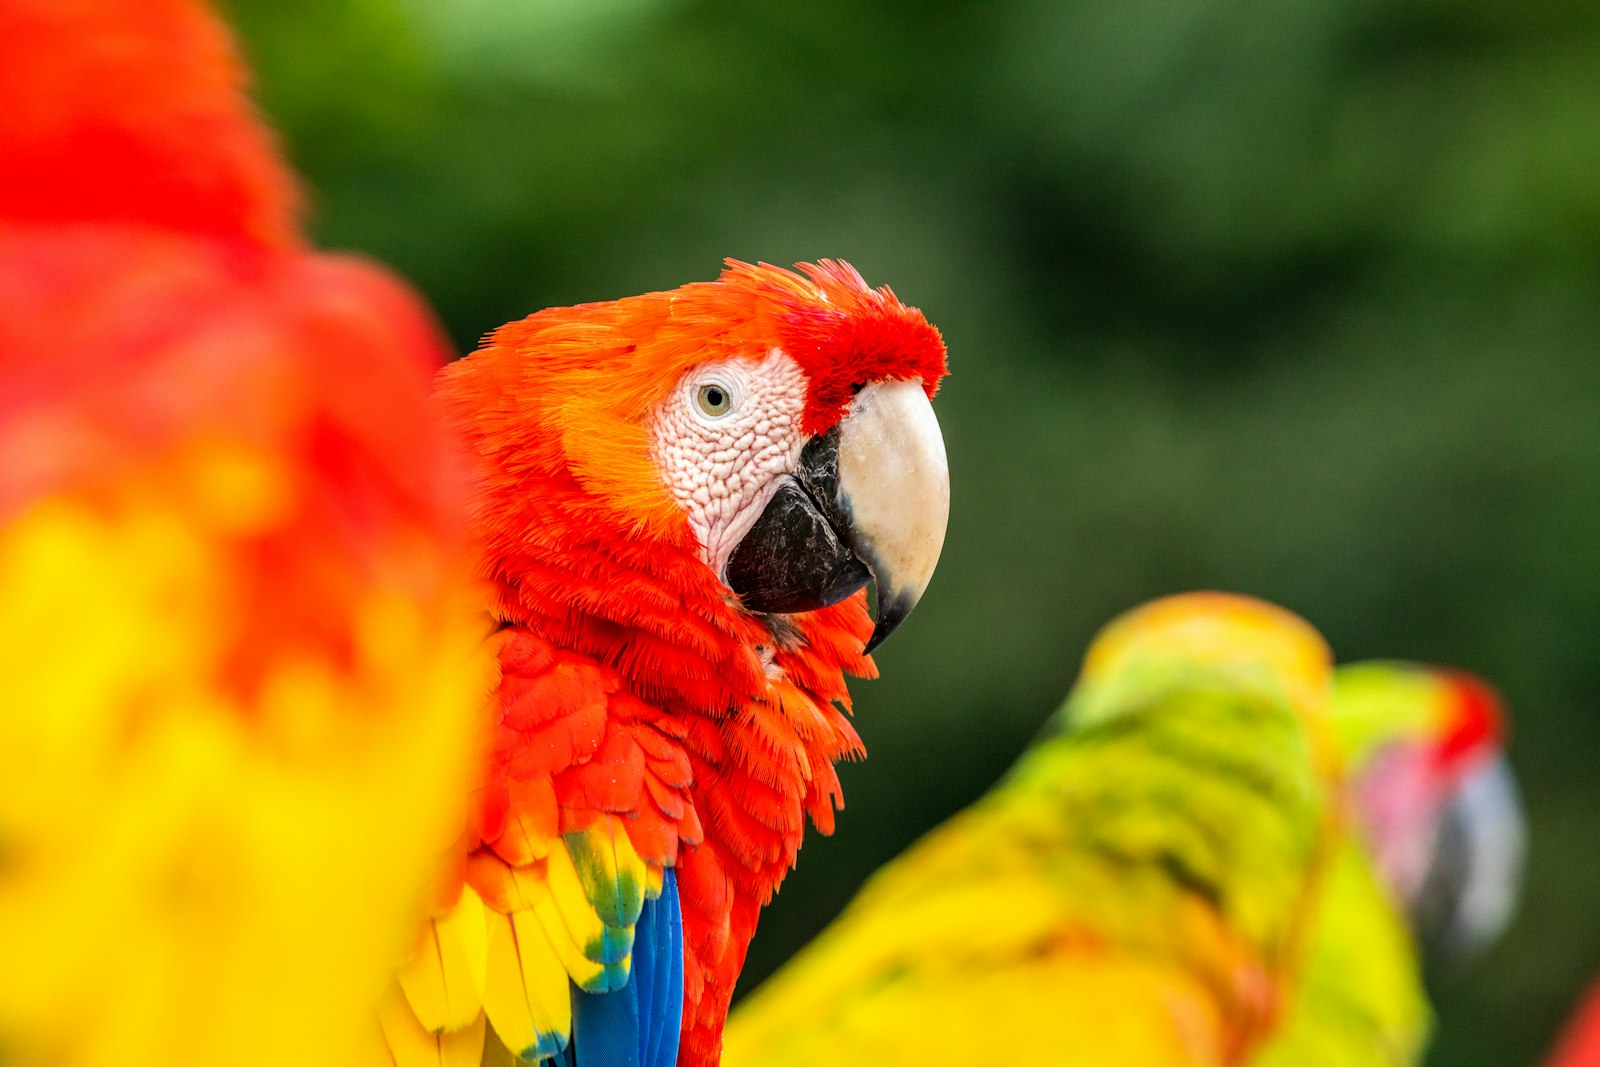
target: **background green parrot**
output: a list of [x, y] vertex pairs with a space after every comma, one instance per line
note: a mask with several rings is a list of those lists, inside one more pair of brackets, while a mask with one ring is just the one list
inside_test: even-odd
[[1195, 1065], [1237, 1063], [1274, 1027], [1303, 949], [1306, 917], [1332, 842], [1333, 737], [1328, 721], [1330, 656], [1320, 637], [1299, 618], [1263, 602], [1220, 594], [1191, 594], [1152, 602], [1115, 620], [1092, 644], [1076, 687], [1041, 739], [996, 788], [879, 873], [835, 924], [737, 1011], [726, 1036], [728, 1064], [916, 1064], [977, 1055], [994, 1062]]
[[[1418, 952], [1455, 960], [1484, 946], [1502, 931], [1516, 898], [1523, 854], [1520, 807], [1500, 745], [1504, 716], [1490, 687], [1463, 673], [1405, 663], [1371, 661], [1335, 671], [1329, 722], [1340, 786], [1322, 817], [1328, 851], [1303, 912], [1289, 895], [1249, 897], [1289, 907], [1278, 921], [1304, 922], [1303, 948], [1270, 986], [1257, 1014], [1223, 1045], [1134, 1049], [1120, 1030], [1136, 1024], [1162, 1030], [1160, 1005], [1173, 1003], [1168, 972], [1184, 968], [1186, 928], [1174, 942], [1115, 940], [1098, 928], [1063, 952], [1053, 936], [1028, 946], [990, 923], [993, 906], [972, 895], [1008, 881], [1016, 911], [1009, 921], [1031, 930], [1027, 895], [1097, 894], [1101, 898], [1064, 903], [1073, 916], [1147, 907], [1145, 931], [1175, 930], [1168, 914], [1180, 896], [1150, 894], [1151, 879], [1197, 888], [1193, 837], [1228, 838], [1241, 825], [1216, 816], [1236, 809], [1198, 800], [1237, 774], [1239, 756], [1220, 763], [1211, 748], [1179, 748], [1153, 729], [1141, 742], [1168, 755], [1181, 750], [1194, 762], [1176, 769], [1163, 760], [1129, 760], [1101, 742], [1082, 682], [1046, 736], [991, 795], [883, 872], [834, 928], [737, 1011], [729, 1033], [730, 1063], [785, 1063], [785, 1054], [907, 1063], [931, 1050], [925, 1019], [942, 1020], [933, 1040], [983, 1031], [988, 1004], [962, 994], [965, 982], [1000, 982], [999, 972], [1011, 971], [1014, 996], [994, 1019], [1003, 1046], [1016, 1054], [1067, 1061], [1170, 1063], [1244, 1062], [1254, 1067], [1397, 1067], [1420, 1062], [1432, 1024]], [[877, 927], [906, 923], [889, 913], [909, 905], [885, 886], [943, 885], [952, 854], [969, 866], [958, 893], [910, 889], [920, 899], [899, 960], [885, 956]], [[1114, 868], [1099, 885], [1082, 877], [1082, 868], [1107, 853], [1141, 858]], [[1272, 869], [1241, 853], [1229, 875], [1244, 886]], [[1273, 738], [1233, 734], [1226, 743], [1264, 759]], [[1030, 856], [1011, 857], [1021, 826], [1032, 826]], [[979, 962], [970, 970], [929, 963], [931, 953]], [[1061, 796], [1094, 795], [1097, 803], [1063, 808]], [[1000, 811], [1026, 812], [1034, 822], [1006, 822]], [[1129, 959], [1138, 960], [1137, 978], [1122, 981]], [[1070, 819], [1076, 826], [1040, 826], [1036, 820]], [[891, 1010], [863, 1009], [874, 1000]]]

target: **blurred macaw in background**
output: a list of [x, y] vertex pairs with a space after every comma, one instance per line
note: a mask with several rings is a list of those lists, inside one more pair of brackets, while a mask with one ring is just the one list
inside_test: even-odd
[[[1279, 895], [1280, 922], [1297, 923], [1295, 960], [1270, 972], [1271, 994], [1230, 1042], [1131, 1052], [1119, 1028], [1172, 1007], [1170, 987], [1155, 976], [1185, 967], [1189, 929], [1166, 944], [1152, 932], [1173, 929], [1175, 919], [1152, 910], [1143, 939], [1108, 937], [1098, 913], [1111, 907], [1174, 907], [1174, 898], [1152, 898], [1146, 885], [1162, 876], [1214, 903], [1227, 919], [1230, 895], [1191, 874], [1196, 837], [1218, 850], [1236, 829], [1199, 804], [1175, 818], [1169, 810], [1185, 793], [1220, 788], [1239, 766], [1201, 748], [1181, 751], [1147, 723], [1145, 743], [1188, 760], [1181, 777], [1163, 763], [1107, 759], [1098, 718], [1080, 730], [1089, 671], [1044, 738], [995, 791], [879, 873], [841, 919], [735, 1012], [729, 1028], [730, 1065], [820, 1061], [910, 1063], [940, 1042], [980, 1040], [1004, 1056], [1051, 1062], [1249, 1063], [1254, 1067], [1399, 1067], [1420, 1062], [1431, 1023], [1417, 944], [1456, 959], [1485, 946], [1505, 927], [1516, 897], [1524, 857], [1520, 805], [1501, 749], [1504, 715], [1490, 687], [1463, 673], [1403, 663], [1354, 664], [1336, 671], [1325, 732], [1343, 769], [1326, 818], [1335, 827], [1304, 900]], [[1109, 846], [1121, 854], [1137, 850], [1140, 857], [1094, 885], [1081, 872]], [[1104, 1004], [1102, 982], [1116, 984], [1132, 958], [1150, 972], [1121, 1003]], [[1218, 739], [1259, 760], [1262, 741], [1218, 732]], [[1135, 614], [1117, 626], [1148, 629], [1147, 641], [1179, 643]], [[1247, 887], [1255, 876], [1252, 857], [1240, 854], [1230, 875]], [[951, 875], [950, 856], [963, 855], [971, 872]], [[1072, 817], [1087, 825], [1050, 829], [1048, 820]], [[991, 1005], [976, 991], [992, 985], [1004, 1009]], [[1212, 610], [1202, 597], [1168, 602]], [[1180, 719], [1182, 700], [1161, 714]], [[1245, 652], [1253, 634], [1234, 635]]]
[[242, 92], [243, 75], [225, 29], [187, 0], [5, 0], [0, 5], [0, 495], [0, 1059], [9, 1064], [345, 1063], [361, 1046], [363, 1025], [437, 880], [437, 856], [460, 824], [477, 738], [475, 703], [488, 671], [471, 660], [481, 635], [456, 577], [459, 505], [443, 439], [429, 414], [429, 379], [449, 353], [429, 313], [407, 287], [370, 262], [313, 252], [300, 230], [297, 186]]
[[731, 1067], [824, 1063], [898, 1065], [974, 1056], [999, 1063], [1238, 1064], [1272, 1030], [1290, 998], [1312, 904], [1334, 840], [1334, 737], [1329, 719], [1330, 655], [1318, 634], [1295, 615], [1259, 601], [1221, 594], [1191, 594], [1154, 602], [1116, 619], [1093, 642], [1076, 686], [1041, 738], [992, 791], [877, 874], [839, 920], [737, 1010], [726, 1034]]
[[[946, 370], [943, 342], [923, 317], [843, 264], [824, 261], [799, 272], [731, 262], [718, 280], [616, 301], [543, 311], [496, 331], [478, 352], [447, 369], [439, 386], [446, 419], [469, 452], [471, 531], [490, 594], [501, 675], [493, 700], [494, 744], [456, 884], [381, 1011], [389, 1051], [399, 1064], [477, 1063], [480, 1055], [607, 1065], [716, 1064], [727, 1006], [759, 913], [795, 861], [807, 817], [826, 833], [841, 797], [833, 763], [862, 749], [846, 718], [845, 673], [872, 674], [868, 652], [903, 620], [921, 596], [940, 551], [948, 509], [948, 472], [930, 397]], [[876, 623], [861, 587], [876, 580]]]
[[1509, 921], [1519, 892], [1526, 845], [1519, 799], [1502, 747], [1506, 717], [1491, 687], [1463, 672], [1407, 663], [1374, 661], [1347, 665], [1334, 672], [1334, 728], [1345, 765], [1344, 794], [1348, 831], [1341, 836], [1314, 907], [1306, 960], [1283, 1024], [1251, 1062], [1252, 1067], [1403, 1067], [1422, 1062], [1432, 1020], [1422, 982], [1424, 958], [1446, 967], [1461, 962], [1496, 939]]

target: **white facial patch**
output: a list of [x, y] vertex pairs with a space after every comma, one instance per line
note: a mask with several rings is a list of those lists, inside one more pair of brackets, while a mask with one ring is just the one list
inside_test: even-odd
[[700, 366], [685, 376], [655, 415], [652, 427], [653, 457], [700, 544], [702, 560], [720, 577], [734, 548], [758, 519], [785, 476], [794, 468], [805, 441], [800, 426], [806, 397], [806, 377], [792, 358], [775, 348], [759, 359], [731, 359]]

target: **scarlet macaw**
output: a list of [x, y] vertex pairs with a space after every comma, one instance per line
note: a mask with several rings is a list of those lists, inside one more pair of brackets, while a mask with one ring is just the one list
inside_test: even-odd
[[[929, 400], [945, 371], [944, 344], [922, 315], [836, 261], [802, 266], [798, 272], [732, 262], [717, 280], [627, 299], [543, 311], [494, 332], [479, 351], [441, 374], [440, 406], [467, 454], [472, 532], [495, 626], [500, 679], [492, 697], [493, 751], [462, 853], [462, 872], [380, 1012], [388, 1050], [398, 1063], [477, 1063], [480, 1054], [605, 1065], [716, 1063], [726, 1008], [759, 914], [795, 860], [806, 818], [828, 833], [841, 795], [832, 763], [862, 750], [846, 718], [845, 673], [872, 674], [868, 652], [903, 620], [921, 596], [941, 547], [949, 501], [944, 450]], [[862, 586], [876, 579], [876, 622], [868, 616]]]

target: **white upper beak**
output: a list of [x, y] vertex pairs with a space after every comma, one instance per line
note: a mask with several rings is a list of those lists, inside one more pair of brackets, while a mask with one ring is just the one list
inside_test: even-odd
[[856, 551], [872, 571], [877, 588], [877, 624], [866, 651], [878, 645], [910, 612], [924, 592], [940, 556], [949, 516], [949, 477], [946, 453], [935, 413], [920, 381], [894, 381], [869, 384], [855, 397], [849, 415], [839, 424], [839, 500], [851, 517]]

